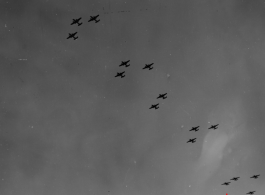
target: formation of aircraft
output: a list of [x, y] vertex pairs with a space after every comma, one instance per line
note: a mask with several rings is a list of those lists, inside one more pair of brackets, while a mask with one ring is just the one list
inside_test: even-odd
[[257, 179], [260, 175], [252, 175], [254, 176], [250, 177], [251, 178]]
[[192, 142], [192, 143], [196, 142], [196, 138], [192, 138], [194, 139], [189, 139], [187, 142], [187, 143]]
[[168, 94], [166, 93], [162, 94], [158, 94], [160, 95], [156, 98], [158, 99], [161, 98], [166, 99], [168, 97], [166, 95]]
[[124, 71], [122, 72], [117, 72], [116, 76], [114, 77], [121, 77], [122, 78], [126, 76], [124, 75], [122, 75], [126, 72]]
[[196, 131], [200, 130], [198, 128], [201, 126], [195, 126], [197, 127], [192, 127], [192, 129], [188, 131]]
[[142, 69], [146, 69], [149, 68], [149, 70], [153, 69], [153, 67], [150, 67], [155, 63], [151, 63], [149, 64], [145, 64], [145, 67]]
[[255, 194], [253, 193], [257, 191], [255, 191], [251, 191], [245, 194]]
[[131, 65], [129, 64], [127, 64], [131, 61], [129, 60], [125, 61], [122, 61], [120, 65], [118, 66], [123, 66], [127, 67]]
[[159, 106], [159, 103], [155, 104], [152, 104], [150, 108], [149, 109], [155, 108], [153, 109], [158, 109], [159, 108], [158, 104]]
[[88, 22], [95, 21], [95, 23], [99, 23], [97, 22], [101, 21], [96, 19], [100, 16], [98, 15], [94, 16], [90, 16], [90, 20], [89, 18]]
[[69, 33], [69, 37], [68, 35], [67, 39], [73, 38], [75, 41], [78, 37], [79, 36], [76, 37], [74, 36], [78, 33], [76, 32], [74, 33]]
[[231, 179], [230, 180], [238, 181], [237, 180], [241, 177], [235, 177]]
[[215, 124], [217, 125], [211, 125], [211, 127], [207, 129], [215, 129], [213, 130], [217, 129], [219, 124]]
[[79, 24], [77, 25], [79, 26], [83, 24], [78, 22], [81, 20], [81, 17], [77, 19], [73, 19], [72, 23], [71, 24], [71, 25], [75, 24]]

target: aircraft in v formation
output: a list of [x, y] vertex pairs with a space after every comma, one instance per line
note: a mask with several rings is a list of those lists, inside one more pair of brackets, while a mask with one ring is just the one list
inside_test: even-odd
[[145, 64], [145, 67], [142, 69], [146, 69], [149, 68], [149, 70], [153, 69], [153, 67], [150, 67], [155, 63], [151, 63], [149, 64]]
[[247, 193], [245, 194], [253, 194], [257, 191], [251, 191]]
[[130, 65], [131, 64], [127, 64], [131, 61], [129, 60], [125, 61], [122, 61], [120, 65], [118, 66], [122, 66], [129, 67]]
[[187, 142], [187, 143], [192, 142], [190, 143], [195, 143], [196, 142], [196, 138], [192, 138], [194, 139], [189, 139]]
[[156, 98], [158, 99], [161, 98], [166, 99], [168, 97], [166, 95], [168, 94], [166, 93], [162, 94], [158, 94], [160, 95]]
[[76, 32], [74, 33], [69, 33], [69, 37], [68, 35], [67, 39], [73, 38], [75, 41], [78, 37], [79, 36], [76, 37], [74, 36], [78, 33]]
[[215, 124], [217, 125], [210, 125], [212, 126], [207, 129], [212, 129], [216, 130], [218, 128], [219, 124]]
[[89, 18], [88, 22], [95, 21], [95, 23], [99, 23], [97, 22], [101, 21], [96, 19], [100, 16], [98, 15], [94, 15], [96, 16], [90, 16], [90, 20]]
[[260, 175], [252, 175], [254, 176], [250, 177], [251, 178], [257, 179]]
[[80, 18], [74, 19], [73, 20], [71, 24], [71, 25], [75, 24], [79, 24], [77, 25], [79, 26], [83, 24], [78, 22], [83, 18], [81, 16]]
[[150, 108], [148, 109], [154, 109], [152, 108], [157, 109], [159, 108], [159, 103], [155, 104], [152, 104]]
[[122, 75], [126, 72], [124, 71], [122, 72], [117, 72], [116, 76], [114, 77], [121, 77], [122, 78], [126, 76], [124, 75]]
[[222, 185], [228, 185], [232, 182], [223, 182], [225, 183], [221, 184]]
[[231, 179], [230, 180], [238, 181], [237, 180], [241, 177], [235, 177]]
[[197, 126], [195, 127], [191, 127], [193, 128], [188, 131], [198, 131], [200, 129], [197, 129], [201, 126]]

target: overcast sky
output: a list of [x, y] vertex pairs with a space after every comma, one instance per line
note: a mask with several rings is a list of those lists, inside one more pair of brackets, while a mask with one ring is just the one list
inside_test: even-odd
[[[265, 132], [265, 2], [260, 0], [133, 0], [126, 1], [115, 0], [8, 0], [0, 2], [0, 180], [0, 194], [7, 195], [227, 195], [240, 195], [256, 190], [255, 195], [265, 195]], [[93, 15], [99, 15], [99, 23], [87, 22]], [[67, 39], [69, 33], [77, 32], [78, 40]], [[82, 25], [71, 25], [72, 20], [80, 17]], [[130, 60], [129, 67], [119, 67], [121, 61]], [[148, 63], [153, 63], [153, 70], [141, 69]], [[240, 177], [238, 181], [233, 181], [227, 186], [221, 184], [229, 181], [234, 177]], [[116, 73], [125, 71], [125, 78], [115, 77]], [[167, 99], [157, 99], [158, 94], [167, 93]], [[149, 109], [151, 105], [159, 102], [159, 109]], [[195, 126], [199, 126], [199, 132], [188, 131]], [[197, 138], [195, 143], [185, 143], [191, 138]], [[216, 130], [207, 128], [216, 124], [220, 124]], [[260, 174], [259, 179], [250, 179], [255, 174]]]

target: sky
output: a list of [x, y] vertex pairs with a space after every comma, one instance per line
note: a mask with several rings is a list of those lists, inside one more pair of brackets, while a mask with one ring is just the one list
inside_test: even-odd
[[[264, 140], [265, 110], [265, 1], [257, 0], [133, 0], [126, 1], [115, 0], [8, 0], [0, 2], [0, 194], [7, 195], [188, 195], [241, 195], [254, 190], [256, 195], [265, 195], [265, 144]], [[99, 23], [87, 22], [93, 15], [99, 15]], [[82, 25], [71, 25], [72, 20], [80, 17]], [[119, 66], [121, 62], [129, 60], [130, 67]], [[142, 68], [148, 63], [154, 63], [152, 70]], [[125, 78], [115, 77], [116, 73], [125, 71]], [[158, 94], [167, 93], [167, 99], [157, 99]], [[69, 33], [75, 33], [78, 39], [67, 39]], [[159, 103], [159, 109], [149, 109], [151, 105]], [[195, 126], [199, 126], [199, 132], [188, 131]], [[190, 138], [196, 138], [196, 143], [186, 143]], [[220, 124], [216, 130], [207, 128], [216, 124]], [[259, 179], [250, 179], [255, 174], [260, 174]], [[231, 181], [232, 177], [240, 177], [238, 181]], [[227, 186], [221, 184], [228, 181], [232, 182]]]

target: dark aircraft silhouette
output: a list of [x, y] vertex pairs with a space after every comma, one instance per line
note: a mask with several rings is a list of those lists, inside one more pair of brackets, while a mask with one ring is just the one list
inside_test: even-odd
[[217, 129], [219, 124], [215, 124], [217, 125], [211, 125], [211, 127], [207, 129], [215, 129], [213, 130]]
[[189, 141], [187, 141], [187, 143], [192, 142], [192, 143], [196, 142], [196, 138], [192, 138], [194, 139], [189, 139]]
[[79, 37], [75, 37], [75, 34], [76, 36], [77, 32], [74, 33], [69, 33], [69, 37], [68, 35], [67, 39], [72, 38], [75, 40]]
[[158, 99], [161, 98], [166, 99], [168, 97], [166, 95], [168, 94], [166, 93], [162, 94], [158, 94], [160, 95], [156, 98]]
[[153, 109], [158, 109], [159, 108], [158, 104], [159, 105], [159, 103], [157, 104], [152, 104], [151, 107], [149, 109], [155, 108]]
[[225, 183], [221, 184], [222, 185], [228, 185], [232, 182], [223, 182]]
[[126, 61], [122, 61], [120, 65], [118, 66], [123, 66], [127, 67], [131, 65], [127, 63], [131, 61], [129, 60]]
[[120, 76], [122, 78], [126, 76], [122, 74], [126, 73], [125, 72], [125, 71], [121, 72], [117, 72], [117, 75], [114, 77], [119, 77]]
[[231, 179], [230, 180], [238, 181], [237, 180], [241, 177], [235, 177]]
[[79, 22], [81, 19], [81, 17], [77, 19], [73, 19], [73, 23], [72, 21], [71, 25], [76, 24], [78, 24], [79, 27], [82, 23], [79, 23]]
[[149, 70], [153, 69], [153, 67], [150, 67], [155, 63], [151, 63], [149, 64], [145, 64], [145, 67], [142, 69], [146, 69], [149, 68]]
[[255, 194], [253, 193], [257, 191], [255, 191], [251, 191], [245, 194]]
[[260, 175], [252, 175], [254, 176], [250, 177], [251, 178], [257, 179]]
[[100, 15], [95, 15], [97, 16], [90, 16], [90, 20], [89, 18], [88, 22], [95, 21], [95, 23], [99, 22], [101, 20], [97, 20], [97, 17]]
[[198, 127], [192, 127], [192, 129], [188, 131], [196, 131], [200, 130], [198, 128], [201, 126], [196, 126]]

